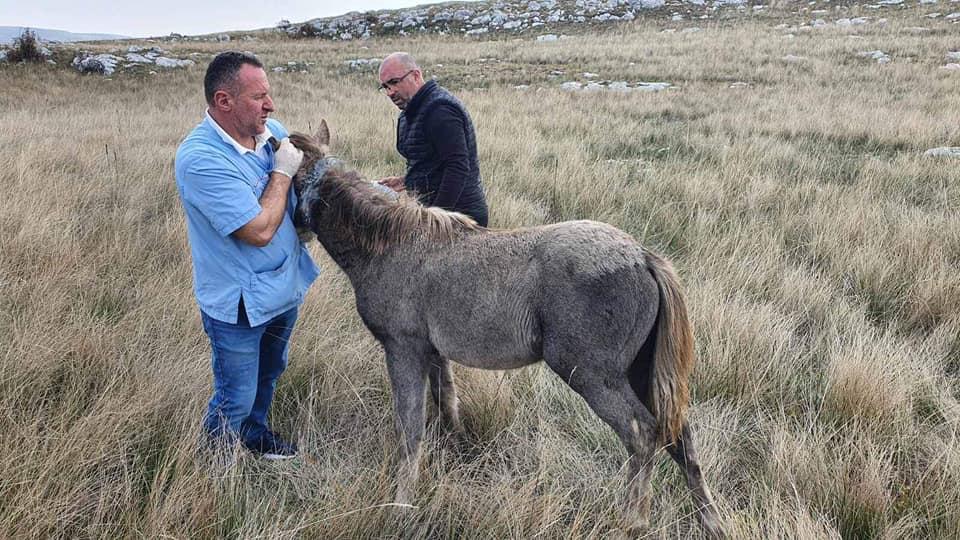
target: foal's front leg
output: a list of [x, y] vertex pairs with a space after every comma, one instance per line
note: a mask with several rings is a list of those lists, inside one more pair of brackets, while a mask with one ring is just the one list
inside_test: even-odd
[[397, 478], [398, 487], [395, 498], [397, 504], [410, 505], [414, 499], [415, 488], [419, 472], [419, 465], [425, 420], [424, 411], [424, 402], [427, 372], [427, 359], [413, 350], [397, 347], [392, 347], [387, 350], [386, 361], [394, 399], [396, 427], [400, 445], [400, 460]]

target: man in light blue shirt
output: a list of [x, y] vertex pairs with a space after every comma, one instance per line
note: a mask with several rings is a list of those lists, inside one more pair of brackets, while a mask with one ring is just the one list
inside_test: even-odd
[[[181, 143], [175, 159], [176, 182], [185, 213], [193, 265], [194, 288], [204, 327], [212, 346], [213, 391], [203, 425], [212, 442], [239, 442], [250, 451], [267, 459], [284, 459], [296, 456], [297, 447], [275, 435], [267, 426], [267, 417], [277, 379], [287, 366], [289, 338], [305, 293], [320, 271], [299, 239], [292, 221], [297, 200], [290, 184], [303, 156], [288, 140], [286, 128], [268, 116], [274, 109], [263, 64], [252, 54], [230, 51], [218, 54], [209, 64], [203, 85], [208, 106], [206, 117]], [[267, 141], [272, 137], [282, 141], [276, 152]]]

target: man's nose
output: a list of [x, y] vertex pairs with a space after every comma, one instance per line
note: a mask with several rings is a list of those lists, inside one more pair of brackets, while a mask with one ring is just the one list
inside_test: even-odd
[[269, 112], [273, 112], [275, 110], [274, 105], [274, 104], [271, 97], [269, 96], [268, 95], [264, 103], [264, 109]]

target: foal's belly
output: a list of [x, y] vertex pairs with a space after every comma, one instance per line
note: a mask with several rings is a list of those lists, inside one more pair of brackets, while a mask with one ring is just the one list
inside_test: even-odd
[[500, 370], [519, 368], [539, 361], [542, 355], [541, 348], [534, 336], [519, 336], [507, 326], [502, 325], [498, 328], [471, 328], [467, 326], [456, 328], [440, 328], [434, 325], [430, 330], [430, 341], [441, 356], [447, 359], [469, 367]]
[[437, 348], [441, 356], [449, 360], [465, 366], [482, 369], [499, 370], [513, 369], [527, 366], [540, 360], [539, 356], [521, 351], [479, 351], [483, 353], [478, 355], [478, 351], [468, 350], [451, 347]]

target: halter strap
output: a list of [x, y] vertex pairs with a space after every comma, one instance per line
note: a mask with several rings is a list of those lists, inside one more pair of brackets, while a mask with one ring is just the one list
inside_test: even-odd
[[340, 163], [340, 160], [332, 156], [328, 156], [315, 162], [311, 170], [305, 174], [302, 183], [305, 188], [316, 185], [319, 186], [320, 182], [329, 169]]

